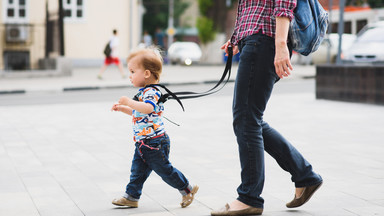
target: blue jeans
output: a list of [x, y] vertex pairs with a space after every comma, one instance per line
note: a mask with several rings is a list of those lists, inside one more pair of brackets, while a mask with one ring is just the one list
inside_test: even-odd
[[152, 139], [143, 140], [143, 142], [137, 142], [135, 152], [132, 163], [130, 181], [126, 187], [126, 194], [131, 198], [138, 200], [142, 193], [143, 184], [149, 176], [153, 169], [165, 182], [174, 188], [178, 189], [181, 193], [189, 186], [189, 182], [186, 178], [180, 171], [173, 167], [169, 160], [170, 145], [170, 141], [169, 136], [165, 134], [164, 136]]
[[274, 63], [275, 47], [273, 38], [260, 34], [256, 34], [247, 37], [238, 44], [240, 51], [240, 60], [235, 85], [233, 104], [233, 126], [239, 148], [239, 152], [241, 167], [241, 183], [237, 190], [239, 196], [238, 200], [248, 205], [260, 208], [263, 208], [264, 201], [261, 195], [264, 184], [265, 175], [264, 166], [264, 150], [275, 159], [282, 169], [290, 173], [294, 182], [296, 187], [302, 187], [314, 185], [322, 181], [321, 176], [313, 172], [311, 164], [283, 137], [263, 120], [263, 115], [274, 85], [280, 79], [275, 72]]

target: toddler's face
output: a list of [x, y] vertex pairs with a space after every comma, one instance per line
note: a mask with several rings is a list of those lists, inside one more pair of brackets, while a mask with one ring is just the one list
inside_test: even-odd
[[145, 70], [142, 66], [139, 58], [137, 57], [133, 57], [128, 63], [128, 67], [130, 74], [129, 78], [130, 78], [131, 83], [136, 87], [144, 87], [145, 85]]

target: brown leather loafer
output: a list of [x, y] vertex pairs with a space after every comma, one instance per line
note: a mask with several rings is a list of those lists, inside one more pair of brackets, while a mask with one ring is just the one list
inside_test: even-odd
[[286, 204], [286, 207], [291, 208], [295, 208], [301, 206], [307, 202], [318, 189], [319, 189], [323, 182], [321, 182], [317, 184], [312, 186], [306, 187], [305, 187], [303, 192], [301, 196], [298, 198], [296, 198], [296, 194], [294, 198], [291, 202], [290, 202]]
[[240, 216], [257, 215], [261, 215], [263, 211], [263, 209], [261, 208], [249, 207], [245, 209], [239, 210], [234, 211], [230, 210], [230, 208], [229, 204], [226, 204], [225, 207], [219, 210], [213, 211], [211, 212], [211, 216]]

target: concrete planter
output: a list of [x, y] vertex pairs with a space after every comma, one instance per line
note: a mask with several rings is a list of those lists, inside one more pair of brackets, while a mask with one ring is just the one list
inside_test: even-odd
[[321, 99], [338, 100], [343, 101], [377, 104], [384, 105], [384, 65], [370, 65], [366, 66], [348, 65], [318, 65], [316, 68], [316, 98]]

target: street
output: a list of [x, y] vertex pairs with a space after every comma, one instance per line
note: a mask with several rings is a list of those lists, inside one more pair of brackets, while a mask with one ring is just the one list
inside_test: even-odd
[[[122, 195], [129, 178], [133, 147], [130, 117], [123, 114], [110, 111], [111, 104], [122, 95], [137, 92], [133, 88], [47, 93], [36, 92], [17, 95], [0, 95], [0, 215], [12, 216], [63, 215], [109, 215], [161, 216], [180, 215], [185, 216], [209, 215], [210, 211], [221, 207], [236, 198], [236, 189], [240, 181], [240, 171], [237, 147], [232, 128], [231, 108], [233, 83], [229, 83], [222, 91], [215, 95], [196, 99], [183, 101], [186, 111], [182, 111], [179, 105], [174, 101], [167, 102], [165, 116], [181, 126], [165, 121], [167, 131], [171, 138], [171, 162], [188, 177], [192, 184], [198, 184], [200, 189], [193, 204], [183, 210], [179, 205], [181, 197], [177, 191], [166, 184], [153, 172], [144, 186], [143, 194], [138, 209], [119, 208], [111, 204], [111, 200]], [[286, 136], [324, 178], [324, 184], [309, 202], [299, 209], [289, 210], [284, 205], [293, 198], [294, 187], [289, 174], [283, 171], [271, 157], [266, 156], [266, 179], [264, 189], [265, 209], [263, 215], [290, 216], [327, 216], [384, 215], [384, 176], [383, 141], [384, 110], [382, 106], [321, 100], [316, 100], [314, 94], [314, 79], [300, 79], [279, 81], [269, 103], [264, 119]], [[172, 91], [187, 90], [204, 91], [211, 85], [171, 86]]]
[[[136, 93], [137, 89], [130, 87], [125, 88], [87, 90], [77, 91], [53, 92], [35, 92], [24, 94], [18, 94], [0, 95], [0, 106], [27, 105], [46, 104], [67, 103], [90, 102], [113, 101], [117, 100], [121, 95], [132, 96]], [[305, 92], [313, 92], [315, 87], [313, 78], [308, 80], [292, 81], [281, 81], [275, 86], [274, 93], [275, 94]], [[203, 92], [213, 87], [214, 83], [209, 84], [187, 85], [172, 85], [168, 87], [174, 92], [181, 91], [186, 91]], [[222, 95], [228, 96], [232, 95], [234, 83], [230, 81], [222, 90], [215, 94], [209, 97], [224, 96]]]

